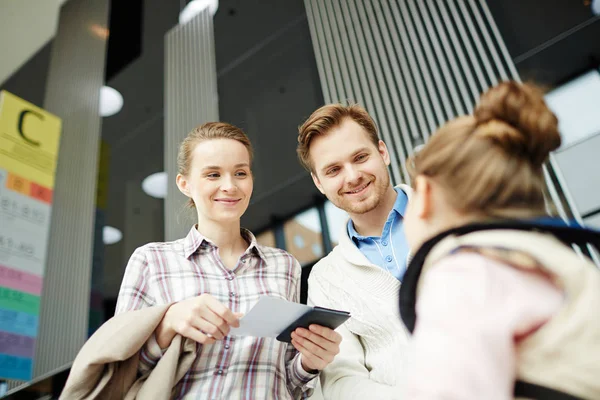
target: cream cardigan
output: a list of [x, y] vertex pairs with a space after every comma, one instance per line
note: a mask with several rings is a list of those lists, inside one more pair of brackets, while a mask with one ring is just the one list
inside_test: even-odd
[[[328, 400], [346, 399], [399, 399], [401, 390], [398, 386], [406, 368], [404, 361], [408, 338], [408, 333], [401, 321], [399, 311], [399, 295], [400, 283], [392, 274], [378, 266], [373, 264], [361, 253], [348, 236], [346, 225], [343, 225], [339, 243], [330, 254], [322, 259], [313, 267], [308, 283], [308, 303], [313, 305], [349, 311], [353, 317], [337, 330], [343, 337], [339, 353], [329, 366], [323, 370], [320, 377], [324, 398]], [[410, 196], [411, 189], [403, 184], [399, 187]]]

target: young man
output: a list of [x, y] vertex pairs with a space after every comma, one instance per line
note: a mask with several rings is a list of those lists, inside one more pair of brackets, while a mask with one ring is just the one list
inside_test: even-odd
[[299, 129], [297, 153], [301, 162], [310, 172], [316, 186], [333, 204], [347, 212], [351, 219], [342, 227], [331, 227], [342, 231], [338, 245], [313, 267], [309, 280], [308, 298], [310, 304], [352, 312], [352, 318], [337, 330], [343, 337], [338, 357], [321, 373], [322, 388], [325, 399], [399, 399], [399, 385], [404, 367], [403, 363], [407, 334], [400, 321], [398, 298], [400, 282], [406, 268], [408, 247], [403, 231], [403, 218], [410, 188], [404, 185], [393, 188], [387, 168], [391, 160], [385, 143], [379, 139], [374, 121], [364, 109], [356, 104], [348, 106], [333, 104], [317, 109]]

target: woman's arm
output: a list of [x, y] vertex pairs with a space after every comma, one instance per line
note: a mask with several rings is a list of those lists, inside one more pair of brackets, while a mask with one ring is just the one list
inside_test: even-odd
[[[285, 358], [286, 364], [286, 379], [288, 388], [295, 398], [299, 398], [312, 395], [314, 388], [312, 382], [318, 375], [318, 373], [308, 373], [302, 366], [301, 355], [291, 343], [287, 345]], [[288, 295], [288, 300], [294, 302], [299, 302], [300, 295], [301, 271], [301, 267], [298, 261], [290, 255], [289, 257], [293, 274], [289, 274], [294, 278], [293, 282], [287, 282], [289, 290]]]
[[[152, 295], [149, 280], [148, 262], [145, 248], [141, 247], [136, 249], [130, 258], [126, 267], [118, 297], [116, 307], [115, 315], [130, 311], [137, 310], [155, 305], [156, 301]], [[143, 374], [154, 368], [154, 367], [163, 354], [161, 347], [157, 342], [155, 335], [152, 335], [141, 350], [140, 359], [139, 372]]]
[[155, 300], [151, 293], [149, 282], [149, 276], [147, 256], [144, 247], [140, 247], [135, 250], [130, 258], [126, 267], [118, 296], [115, 314], [119, 314], [123, 312], [141, 309], [155, 304]]
[[[229, 333], [230, 326], [239, 326], [240, 315], [236, 315], [209, 294], [202, 295], [171, 304], [153, 335], [149, 339], [141, 352], [140, 372], [143, 373], [154, 368], [166, 348], [168, 348], [176, 334], [192, 339], [201, 344], [209, 344], [222, 339]], [[156, 300], [152, 297], [152, 293], [146, 251], [142, 246], [136, 250], [131, 257], [126, 268], [116, 307], [116, 314], [148, 307], [156, 304]]]
[[[288, 345], [286, 356], [287, 384], [290, 391], [295, 394], [295, 397], [308, 396], [312, 394], [314, 387], [313, 381], [321, 370], [331, 363], [339, 352], [339, 348], [342, 338], [340, 334], [328, 328], [317, 325], [311, 325], [308, 329], [298, 328], [292, 334], [292, 343]], [[295, 279], [287, 285], [289, 289], [288, 300], [299, 303], [301, 276], [301, 266], [295, 258], [289, 255], [293, 273], [289, 274]]]

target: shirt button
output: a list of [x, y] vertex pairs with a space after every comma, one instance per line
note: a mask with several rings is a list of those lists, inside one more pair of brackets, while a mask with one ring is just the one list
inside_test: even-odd
[[382, 241], [382, 245], [385, 246], [387, 246], [388, 242], [387, 244], [387, 241]]
[[242, 259], [241, 263], [242, 261], [242, 263], [246, 263], [247, 260], [246, 259]]
[[233, 275], [230, 275], [226, 276], [226, 279], [231, 281], [232, 279], [233, 281], [234, 277]]
[[230, 292], [230, 297], [235, 297], [236, 295], [236, 293], [234, 292]]
[[218, 370], [217, 373], [217, 375], [222, 375], [223, 374], [223, 370]]
[[225, 344], [224, 347], [226, 350], [230, 349], [230, 345], [229, 344]]
[[385, 260], [388, 262], [391, 262], [392, 260], [392, 256], [388, 256], [390, 255], [386, 256]]

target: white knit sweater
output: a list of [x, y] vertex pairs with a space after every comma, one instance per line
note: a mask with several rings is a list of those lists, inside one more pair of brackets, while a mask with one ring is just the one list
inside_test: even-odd
[[[339, 244], [313, 267], [308, 282], [308, 302], [312, 305], [342, 310], [350, 311], [352, 318], [337, 330], [343, 337], [340, 352], [332, 363], [322, 372], [320, 377], [324, 398], [328, 400], [347, 399], [399, 399], [401, 391], [399, 387], [405, 367], [404, 363], [408, 334], [400, 319], [399, 308], [399, 297], [400, 282], [391, 274], [382, 268], [371, 263], [358, 249], [349, 237], [344, 224]], [[410, 187], [400, 186], [406, 193], [410, 193]]]

